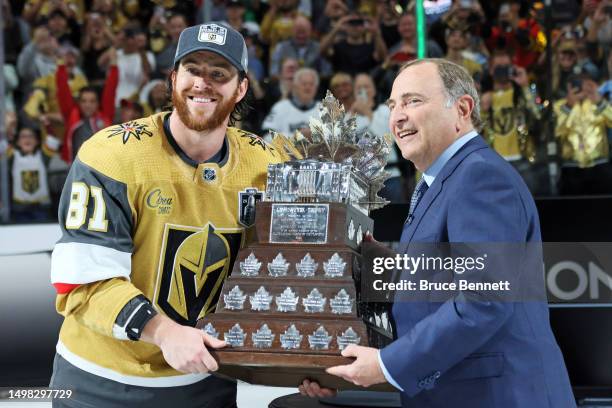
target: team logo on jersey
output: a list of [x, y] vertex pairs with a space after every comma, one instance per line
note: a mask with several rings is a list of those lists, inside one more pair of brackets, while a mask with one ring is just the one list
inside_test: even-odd
[[249, 139], [248, 142], [251, 146], [258, 146], [262, 148], [262, 150], [276, 150], [271, 146], [262, 138], [258, 136], [248, 132], [239, 129], [240, 137]]
[[220, 45], [224, 45], [226, 40], [227, 32], [227, 28], [223, 27], [216, 24], [204, 24], [200, 26], [198, 37], [198, 41], [202, 42], [206, 42], [213, 43]]
[[36, 192], [40, 187], [40, 179], [38, 170], [25, 170], [21, 172], [21, 181], [22, 187], [21, 185], [22, 190], [27, 193], [32, 194]]
[[255, 210], [255, 206], [256, 202], [261, 201], [263, 197], [263, 193], [255, 188], [247, 188], [246, 190], [238, 193], [239, 198], [238, 202], [239, 206], [238, 210], [239, 212], [239, 222], [246, 227], [248, 227], [254, 224]]
[[171, 318], [179, 323], [194, 326], [198, 319], [213, 311], [220, 295], [222, 284], [230, 271], [241, 243], [242, 235], [242, 229], [217, 229], [209, 223], [203, 228], [182, 226], [166, 225], [162, 255], [160, 260], [155, 299], [160, 308]]
[[111, 132], [108, 136], [108, 138], [115, 137], [113, 136], [121, 135], [122, 137], [123, 144], [126, 144], [132, 135], [136, 140], [141, 140], [141, 136], [144, 135], [151, 137], [153, 136], [153, 133], [147, 129], [147, 126], [139, 123], [135, 121], [132, 121], [117, 125], [109, 130]]
[[217, 179], [216, 169], [207, 167], [203, 169], [202, 174], [203, 180], [209, 182], [213, 182]]
[[157, 212], [157, 215], [168, 215], [172, 212], [172, 208], [174, 199], [172, 195], [164, 192], [159, 188], [155, 188], [148, 193], [145, 200], [146, 206], [151, 209]]

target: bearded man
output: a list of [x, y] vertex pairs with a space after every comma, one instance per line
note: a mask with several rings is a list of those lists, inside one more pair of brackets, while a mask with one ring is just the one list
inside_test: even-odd
[[65, 317], [60, 333], [50, 388], [73, 390], [69, 399], [54, 399], [53, 407], [121, 407], [130, 406], [236, 407], [236, 383], [209, 375], [219, 367], [207, 349], [224, 347], [225, 343], [194, 328], [196, 321], [214, 310], [223, 281], [229, 273], [242, 240], [244, 228], [252, 222], [245, 207], [262, 198], [268, 164], [281, 162], [281, 154], [255, 135], [229, 126], [244, 111], [247, 89], [247, 49], [241, 34], [220, 22], [188, 27], [181, 33], [169, 82], [172, 93], [173, 110], [107, 128], [99, 132], [83, 144], [71, 169], [61, 198], [59, 220], [63, 235], [53, 250], [51, 280], [57, 291], [56, 309]]

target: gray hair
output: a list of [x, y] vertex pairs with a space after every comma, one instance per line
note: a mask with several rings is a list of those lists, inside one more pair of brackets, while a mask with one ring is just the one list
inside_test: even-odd
[[320, 79], [318, 74], [315, 70], [311, 68], [304, 67], [297, 70], [294, 75], [293, 82], [295, 84], [299, 83], [301, 79], [301, 77], [307, 74], [312, 74], [315, 79], [316, 86], [318, 89]]
[[482, 126], [480, 114], [480, 99], [474, 81], [465, 68], [448, 60], [437, 58], [427, 58], [409, 61], [401, 67], [397, 75], [409, 67], [425, 63], [432, 63], [437, 66], [439, 76], [443, 84], [447, 99], [446, 107], [450, 108], [461, 96], [468, 95], [474, 100], [474, 106], [470, 117], [472, 124], [476, 130], [480, 130]]

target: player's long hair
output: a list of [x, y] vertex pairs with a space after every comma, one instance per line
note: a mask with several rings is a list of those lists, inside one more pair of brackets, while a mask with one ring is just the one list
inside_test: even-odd
[[[251, 104], [254, 97], [249, 84], [247, 92], [243, 98], [235, 106], [230, 115], [229, 126], [233, 126], [238, 122], [245, 118], [252, 109]], [[166, 94], [167, 104], [163, 108], [164, 111], [173, 111], [172, 99], [173, 87], [170, 73], [166, 81]], [[247, 77], [246, 72], [238, 72], [238, 84]], [[174, 71], [178, 71], [178, 64], [174, 66]]]

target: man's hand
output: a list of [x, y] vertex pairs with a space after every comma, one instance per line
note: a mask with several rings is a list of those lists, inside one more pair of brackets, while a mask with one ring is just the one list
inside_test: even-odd
[[569, 108], [572, 108], [574, 105], [582, 103], [585, 97], [585, 95], [582, 89], [580, 88], [575, 88], [571, 85], [573, 84], [568, 84], [567, 89], [566, 103]]
[[327, 373], [338, 376], [349, 382], [359, 386], [366, 387], [376, 384], [386, 382], [384, 375], [378, 361], [378, 350], [374, 348], [366, 347], [355, 345], [350, 345], [341, 352], [343, 357], [357, 357], [353, 364], [331, 367], [326, 370]]
[[165, 360], [170, 366], [179, 371], [187, 373], [206, 373], [210, 371], [216, 371], [218, 368], [218, 364], [205, 347], [220, 348], [227, 346], [225, 342], [212, 337], [201, 330], [186, 326], [181, 325], [162, 315], [157, 315], [145, 325], [141, 338], [141, 340], [157, 345], [162, 351]]
[[313, 398], [332, 397], [336, 395], [336, 391], [331, 389], [322, 387], [316, 382], [305, 379], [301, 385], [300, 384], [298, 388], [301, 394]]

